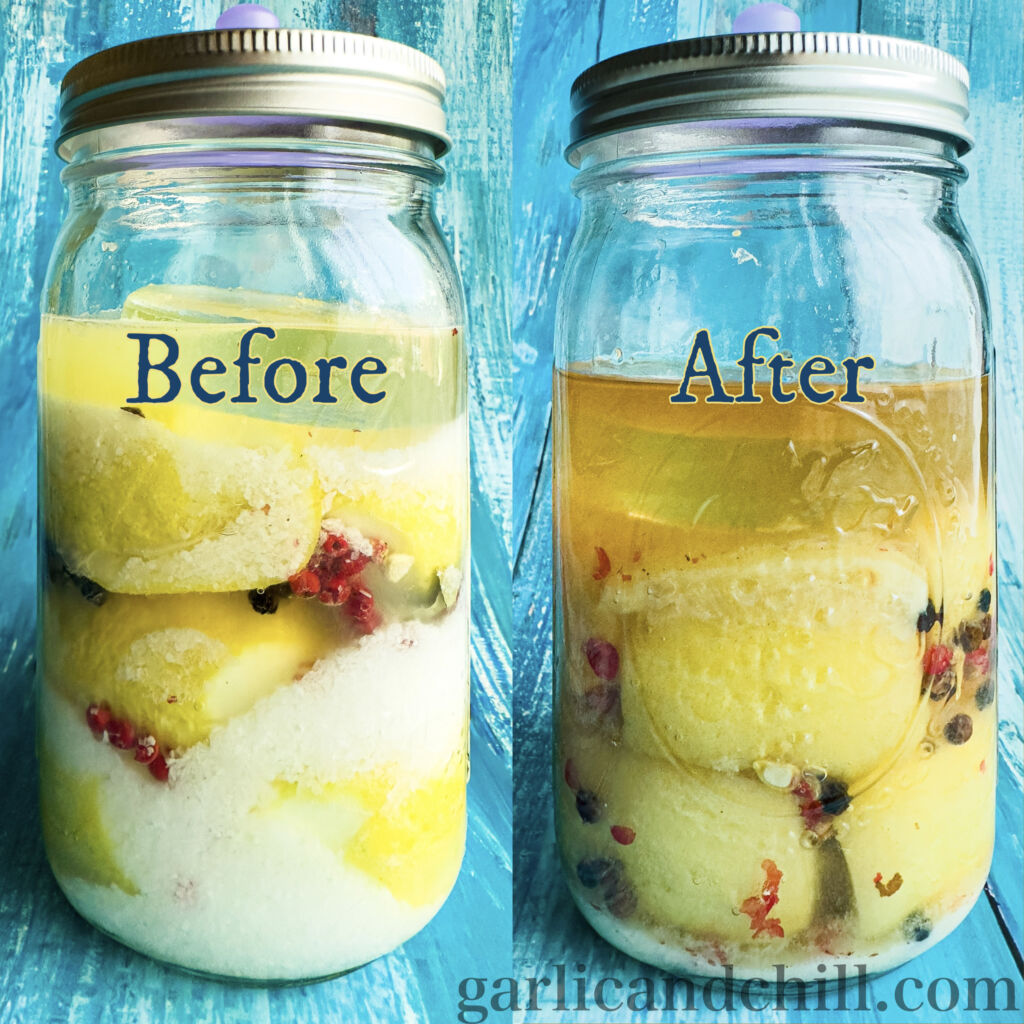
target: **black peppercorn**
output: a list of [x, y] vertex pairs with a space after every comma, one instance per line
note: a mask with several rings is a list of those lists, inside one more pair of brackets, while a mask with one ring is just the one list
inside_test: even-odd
[[839, 780], [829, 777], [821, 783], [820, 802], [825, 813], [834, 816], [840, 815], [851, 806], [851, 802], [846, 784]]
[[595, 792], [585, 789], [579, 789], [576, 794], [576, 806], [581, 819], [586, 823], [594, 823], [600, 820], [602, 813], [602, 802]]
[[908, 941], [923, 942], [930, 936], [932, 929], [931, 921], [920, 911], [914, 911], [903, 921], [903, 931]]
[[576, 869], [580, 883], [587, 888], [594, 888], [608, 877], [614, 873], [617, 865], [621, 866], [620, 863], [610, 858], [591, 858], [579, 862]]
[[949, 743], [956, 745], [961, 745], [969, 740], [973, 733], [973, 722], [969, 715], [963, 714], [957, 714], [945, 725], [944, 734]]

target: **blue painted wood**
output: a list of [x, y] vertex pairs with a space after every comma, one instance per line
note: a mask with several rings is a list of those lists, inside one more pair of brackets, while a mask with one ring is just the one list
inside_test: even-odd
[[[708, 0], [661, 4], [630, 0], [606, 0], [598, 5], [579, 0], [536, 0], [525, 5], [517, 30], [513, 196], [515, 253], [514, 336], [515, 624], [515, 959], [519, 976], [551, 976], [555, 964], [582, 962], [592, 983], [603, 976], [624, 981], [651, 972], [601, 941], [576, 912], [559, 877], [550, 817], [551, 632], [550, 373], [557, 286], [577, 216], [561, 151], [567, 138], [569, 87], [574, 76], [596, 59], [666, 39], [727, 31], [743, 0]], [[1022, 12], [1016, 0], [825, 0], [794, 3], [806, 29], [877, 32], [914, 38], [946, 48], [968, 63], [972, 76], [972, 123], [980, 145], [967, 161], [972, 178], [962, 190], [961, 207], [989, 281], [997, 359], [1000, 610], [1000, 753], [996, 851], [987, 892], [964, 924], [932, 952], [871, 984], [868, 1011], [828, 1014], [829, 1021], [910, 1020], [894, 1003], [895, 986], [920, 978], [926, 987], [940, 977], [1004, 976], [1016, 979], [1017, 1011], [1003, 1016], [958, 1008], [955, 1020], [1019, 1020], [1022, 995], [1022, 736], [1021, 463], [1022, 208], [1021, 201]], [[814, 1012], [634, 1014], [590, 1009], [585, 1015], [555, 1014], [550, 999], [537, 1010], [523, 1009], [521, 1021], [821, 1020]]]
[[153, 1024], [260, 1024], [321, 1021], [393, 1022], [454, 1020], [462, 977], [508, 975], [510, 968], [511, 835], [510, 602], [511, 462], [509, 449], [511, 372], [507, 357], [510, 87], [507, 75], [491, 72], [509, 67], [511, 26], [507, 7], [445, 0], [263, 0], [288, 25], [372, 32], [422, 48], [439, 60], [449, 76], [448, 125], [457, 145], [444, 162], [449, 178], [440, 202], [441, 222], [458, 261], [467, 294], [471, 374], [473, 585], [473, 726], [467, 858], [455, 890], [434, 923], [396, 952], [343, 979], [307, 988], [263, 989], [219, 984], [174, 972], [140, 957], [96, 932], [75, 915], [56, 888], [43, 858], [36, 807], [31, 678], [33, 668], [35, 516], [35, 348], [41, 284], [63, 205], [58, 162], [51, 149], [59, 79], [72, 63], [98, 49], [145, 36], [211, 26], [227, 0], [18, 0], [0, 5], [0, 38], [5, 45], [0, 137], [3, 198], [0, 243], [0, 401], [5, 472], [0, 475], [0, 567], [6, 596], [0, 607], [0, 691], [7, 712], [0, 721], [0, 1017], [2, 1024], [149, 1022]]

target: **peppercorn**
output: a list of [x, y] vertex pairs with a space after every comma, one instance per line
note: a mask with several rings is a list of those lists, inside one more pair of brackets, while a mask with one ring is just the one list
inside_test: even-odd
[[272, 591], [259, 588], [248, 591], [248, 599], [253, 610], [262, 615], [276, 613], [278, 606], [278, 600], [276, 595]]
[[622, 919], [629, 917], [637, 910], [638, 898], [636, 891], [623, 874], [619, 874], [605, 886], [604, 895], [607, 908], [611, 914], [617, 918]]
[[903, 931], [908, 941], [923, 942], [931, 935], [932, 925], [928, 918], [920, 911], [914, 911], [903, 921]]
[[929, 598], [925, 611], [918, 616], [917, 623], [917, 631], [923, 633], [929, 632], [934, 625], [942, 622], [942, 614], [940, 610], [937, 614], [933, 601]]
[[970, 625], [965, 622], [960, 625], [955, 638], [955, 642], [963, 649], [965, 653], [970, 653], [978, 648], [984, 641], [984, 631], [982, 625]]
[[281, 599], [288, 596], [291, 592], [291, 588], [288, 583], [281, 583], [269, 587], [253, 589], [248, 592], [248, 599], [253, 610], [260, 614], [274, 614], [277, 610]]
[[930, 690], [930, 700], [937, 701], [947, 698], [955, 691], [956, 685], [956, 679], [955, 672], [951, 669], [947, 669], [940, 676], [928, 677], [931, 679]]
[[821, 790], [819, 798], [823, 811], [827, 814], [834, 816], [840, 815], [850, 806], [852, 801], [849, 796], [847, 785], [840, 780], [829, 777], [821, 783]]
[[98, 607], [103, 605], [106, 600], [107, 592], [102, 586], [87, 577], [71, 573], [65, 570], [83, 597], [92, 604]]
[[580, 883], [587, 888], [594, 888], [615, 872], [617, 864], [621, 869], [621, 862], [608, 858], [591, 858], [579, 862], [576, 869]]
[[993, 703], [995, 695], [995, 688], [991, 679], [988, 679], [980, 686], [975, 693], [975, 702], [978, 710], [984, 710]]
[[602, 817], [602, 802], [595, 792], [585, 789], [579, 789], [576, 794], [576, 808], [582, 820], [586, 823], [596, 823]]
[[956, 745], [961, 745], [969, 740], [973, 733], [973, 723], [969, 715], [963, 714], [957, 714], [945, 725], [944, 734], [949, 743]]

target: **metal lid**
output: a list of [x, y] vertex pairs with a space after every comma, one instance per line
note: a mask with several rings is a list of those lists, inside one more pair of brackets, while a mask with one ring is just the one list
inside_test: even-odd
[[805, 119], [890, 125], [952, 137], [962, 154], [974, 142], [966, 129], [969, 76], [966, 68], [946, 52], [920, 43], [892, 37], [848, 33], [762, 32], [681, 40], [624, 53], [593, 65], [575, 80], [571, 95], [573, 118], [567, 158], [578, 167], [580, 145], [601, 136], [647, 125], [732, 119]]
[[351, 33], [301, 29], [242, 28], [173, 34], [132, 42], [96, 53], [77, 64], [66, 74], [61, 87], [59, 154], [67, 160], [74, 148], [69, 141], [89, 131], [128, 123], [175, 118], [227, 116], [298, 119], [318, 123], [352, 125], [392, 133], [426, 136], [438, 157], [450, 149], [443, 108], [445, 80], [441, 66], [421, 52], [399, 43]]

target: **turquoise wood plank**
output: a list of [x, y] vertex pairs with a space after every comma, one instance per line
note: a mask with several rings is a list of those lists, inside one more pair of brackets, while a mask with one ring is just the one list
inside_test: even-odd
[[[601, 941], [578, 916], [559, 878], [549, 818], [539, 811], [550, 806], [551, 544], [550, 524], [550, 363], [557, 285], [577, 214], [564, 188], [571, 176], [562, 162], [571, 79], [591, 60], [655, 41], [667, 24], [645, 5], [605, 0], [597, 20], [591, 6], [555, 10], [542, 2], [528, 4], [518, 27], [514, 199], [516, 297], [514, 578], [515, 644], [515, 959], [520, 977], [550, 974], [553, 964], [582, 961], [590, 978], [631, 978], [645, 970]], [[894, 1004], [895, 986], [903, 979], [920, 978], [926, 986], [938, 978], [1003, 975], [1015, 979], [1018, 1009], [1001, 1019], [1019, 1019], [1021, 990], [1021, 649], [1020, 526], [1021, 376], [1021, 12], [1015, 3], [864, 1], [796, 4], [806, 29], [884, 32], [944, 45], [967, 62], [972, 74], [972, 125], [984, 145], [967, 160], [973, 177], [962, 191], [962, 209], [989, 279], [998, 362], [1001, 616], [999, 837], [987, 893], [961, 928], [929, 954], [871, 984], [868, 1012], [829, 1014], [828, 1020], [909, 1020]], [[520, 1020], [819, 1020], [815, 1014], [603, 1014], [592, 1008], [585, 1015], [557, 1014], [548, 1009], [521, 1012]], [[704, 0], [676, 6], [676, 26], [665, 38], [726, 31], [744, 2]], [[997, 1020], [1001, 1016], [958, 1009], [957, 1020]]]
[[36, 808], [31, 690], [34, 587], [35, 426], [34, 369], [40, 287], [63, 204], [58, 163], [51, 150], [59, 78], [73, 62], [101, 48], [139, 37], [212, 25], [226, 1], [209, 0], [24, 0], [0, 8], [0, 36], [8, 45], [4, 67], [0, 166], [3, 178], [3, 228], [0, 232], [0, 381], [6, 473], [0, 476], [0, 571], [4, 572], [6, 601], [0, 606], [0, 689], [8, 709], [0, 731], [0, 1023], [23, 1024], [143, 1021], [155, 1024], [281, 1024], [345, 1020], [385, 1024], [405, 1020], [448, 1022], [455, 1018], [459, 981], [466, 976], [507, 974], [510, 969], [511, 809], [509, 514], [510, 500], [508, 321], [508, 203], [510, 99], [507, 77], [489, 71], [509, 65], [510, 15], [504, 5], [399, 0], [293, 3], [267, 0], [285, 24], [379, 33], [424, 49], [444, 65], [450, 81], [448, 111], [456, 148], [444, 163], [449, 176], [439, 205], [442, 224], [459, 264], [468, 299], [468, 337], [471, 348], [473, 680], [472, 776], [469, 791], [470, 829], [463, 871], [451, 897], [431, 926], [399, 950], [350, 976], [318, 986], [270, 990], [213, 983], [165, 969], [112, 942], [81, 921], [58, 893], [43, 859]]

